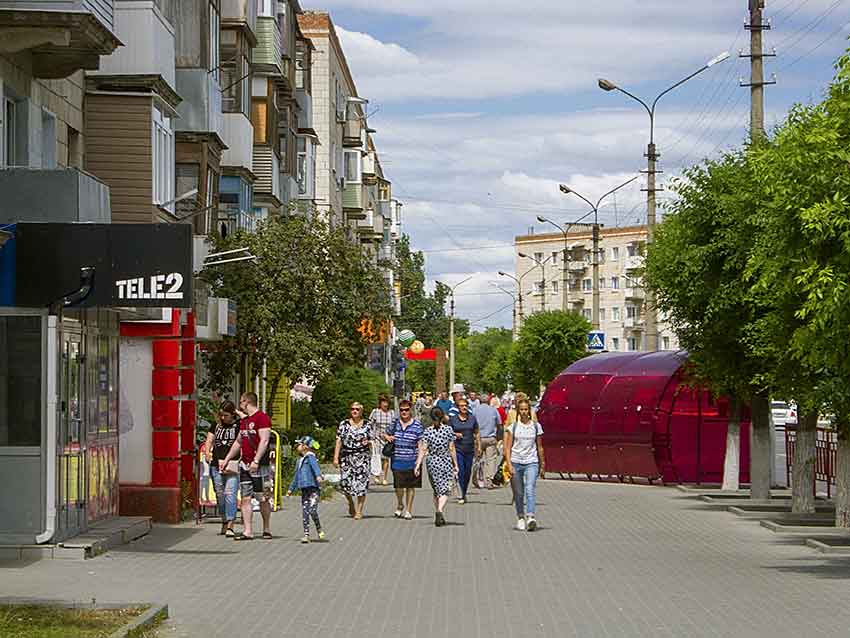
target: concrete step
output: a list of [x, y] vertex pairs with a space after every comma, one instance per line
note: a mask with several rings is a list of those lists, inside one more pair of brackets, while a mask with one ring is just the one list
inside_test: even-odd
[[850, 530], [846, 530], [844, 534], [831, 537], [818, 537], [806, 539], [806, 545], [824, 554], [839, 555], [850, 555]]
[[9, 545], [0, 547], [0, 560], [27, 560], [58, 559], [83, 560], [95, 557], [115, 547], [128, 543], [149, 533], [152, 527], [151, 517], [115, 517], [92, 525], [85, 533], [57, 544], [31, 545]]
[[[677, 489], [686, 494], [697, 497], [710, 496], [728, 498], [750, 498], [750, 490], [748, 485], [743, 485], [741, 490], [722, 490], [720, 485], [678, 485]], [[770, 489], [771, 497], [776, 498], [791, 497], [791, 490], [784, 488]]]
[[756, 520], [764, 520], [793, 521], [802, 519], [806, 520], [810, 519], [819, 520], [830, 521], [834, 519], [834, 508], [826, 507], [816, 507], [816, 512], [813, 514], [800, 514], [792, 513], [789, 505], [788, 507], [776, 506], [772, 507], [768, 506], [757, 506], [747, 507], [729, 506], [728, 511], [742, 518]]
[[784, 496], [780, 496], [769, 500], [765, 499], [751, 499], [747, 496], [727, 496], [703, 495], [700, 499], [708, 509], [727, 509], [733, 506], [747, 507], [752, 506], [779, 505], [783, 506], [787, 503], [790, 509], [790, 497]]
[[805, 538], [812, 537], [822, 537], [845, 536], [849, 533], [844, 529], [835, 527], [834, 520], [825, 520], [821, 517], [815, 518], [807, 518], [809, 519], [801, 518], [793, 521], [785, 520], [761, 520], [760, 525], [776, 533], [795, 536], [801, 536]]

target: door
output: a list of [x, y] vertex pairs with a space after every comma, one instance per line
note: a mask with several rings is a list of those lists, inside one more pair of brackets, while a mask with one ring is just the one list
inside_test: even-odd
[[64, 332], [62, 338], [62, 356], [60, 368], [60, 413], [57, 431], [58, 479], [58, 535], [63, 538], [68, 538], [85, 529], [86, 524], [85, 507], [86, 498], [85, 485], [85, 444], [84, 411], [86, 403], [84, 375], [84, 341], [78, 332]]

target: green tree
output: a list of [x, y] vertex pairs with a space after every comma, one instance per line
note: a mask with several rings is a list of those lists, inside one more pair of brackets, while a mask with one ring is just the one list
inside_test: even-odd
[[512, 363], [513, 341], [498, 346], [485, 366], [482, 372], [483, 387], [487, 390], [495, 394], [500, 395], [507, 391], [512, 384]]
[[269, 381], [272, 397], [282, 379], [317, 381], [341, 365], [362, 362], [365, 346], [357, 329], [362, 319], [379, 319], [389, 315], [389, 292], [380, 269], [347, 238], [344, 229], [330, 227], [319, 218], [272, 217], [262, 223], [256, 233], [237, 232], [224, 239], [214, 237], [214, 248], [218, 251], [247, 247], [258, 260], [207, 268], [203, 276], [211, 285], [214, 295], [236, 300], [239, 312], [236, 337], [225, 341], [206, 357], [211, 384], [217, 385], [232, 377], [238, 363], [251, 356], [256, 364], [265, 358], [274, 375]]
[[548, 384], [562, 371], [574, 362], [586, 355], [587, 334], [591, 327], [591, 323], [576, 313], [559, 311], [547, 311], [533, 314], [526, 319], [514, 344], [511, 359], [512, 380], [515, 387], [533, 397], [538, 395], [541, 383]]
[[374, 371], [359, 367], [348, 367], [333, 375], [328, 376], [315, 387], [311, 402], [312, 411], [320, 428], [336, 428], [339, 423], [349, 415], [350, 404], [356, 400], [364, 405], [364, 418], [366, 418], [377, 405], [377, 397], [381, 394], [390, 394], [390, 389], [386, 384], [382, 375]]
[[481, 391], [493, 391], [485, 375], [486, 367], [490, 364], [499, 348], [512, 343], [512, 331], [504, 328], [489, 328], [483, 332], [474, 333], [457, 341], [456, 350], [456, 378], [470, 389]]
[[644, 277], [646, 286], [655, 293], [657, 307], [664, 312], [690, 356], [691, 369], [696, 383], [709, 386], [714, 393], [727, 395], [731, 398], [723, 485], [724, 489], [738, 489], [740, 444], [740, 415], [742, 405], [753, 404], [753, 441], [751, 478], [754, 498], [769, 498], [770, 478], [770, 457], [769, 396], [765, 374], [771, 369], [768, 361], [754, 353], [753, 323], [770, 312], [750, 293], [746, 272], [753, 237], [757, 230], [754, 213], [758, 210], [758, 194], [752, 186], [753, 176], [745, 151], [737, 151], [685, 171], [683, 178], [672, 182], [676, 196], [648, 249]]
[[817, 414], [823, 405], [834, 413], [839, 435], [836, 502], [836, 525], [850, 528], [850, 293], [850, 145], [850, 59], [846, 54], [836, 62], [836, 75], [822, 103], [795, 107], [774, 134], [771, 143], [753, 150], [751, 161], [759, 189], [764, 193], [764, 213], [759, 219], [760, 231], [751, 263], [752, 274], [757, 278], [756, 289], [786, 311], [782, 335], [790, 346], [787, 368], [801, 370], [808, 381], [798, 434], [794, 481], [795, 511], [815, 511], [811, 488]]

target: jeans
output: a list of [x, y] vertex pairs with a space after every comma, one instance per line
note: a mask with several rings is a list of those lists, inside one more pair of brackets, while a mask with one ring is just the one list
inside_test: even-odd
[[481, 458], [479, 462], [482, 463], [484, 476], [485, 486], [490, 487], [492, 484], [492, 480], [499, 466], [499, 456], [497, 446], [497, 441], [495, 437], [481, 438]]
[[465, 453], [457, 452], [457, 458], [459, 469], [458, 485], [461, 492], [461, 498], [466, 499], [467, 492], [471, 476], [472, 465], [474, 460], [474, 452]]
[[535, 514], [536, 484], [539, 474], [539, 463], [531, 463], [527, 464], [513, 463], [514, 474], [512, 479], [512, 483], [516, 512], [518, 517], [522, 517], [526, 515], [532, 516]]
[[320, 498], [320, 492], [319, 488], [307, 487], [301, 489], [302, 507], [302, 520], [305, 536], [309, 536], [309, 524], [311, 517], [315, 525], [317, 532], [321, 532], [322, 530], [318, 512], [318, 506]]
[[210, 464], [210, 475], [212, 479], [219, 511], [222, 516], [223, 521], [231, 522], [235, 520], [237, 511], [237, 501], [236, 497], [239, 485], [239, 475], [234, 473], [226, 474], [221, 473], [216, 462]]

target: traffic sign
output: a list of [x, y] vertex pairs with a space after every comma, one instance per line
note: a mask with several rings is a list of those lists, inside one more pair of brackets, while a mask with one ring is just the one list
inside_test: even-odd
[[601, 352], [605, 350], [605, 333], [601, 331], [592, 331], [588, 333], [587, 340], [587, 350], [593, 352]]

